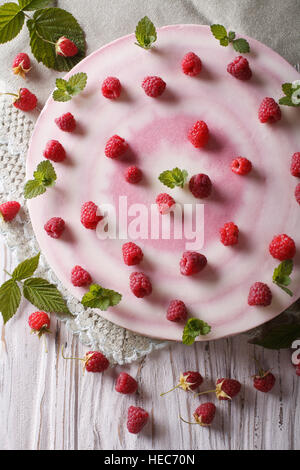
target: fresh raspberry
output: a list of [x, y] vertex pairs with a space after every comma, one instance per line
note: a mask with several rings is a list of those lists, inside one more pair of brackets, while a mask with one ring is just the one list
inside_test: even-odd
[[191, 251], [187, 251], [185, 252], [184, 252], [180, 261], [180, 270], [181, 274], [188, 276], [195, 274], [203, 270], [207, 264], [207, 260], [205, 256], [196, 252]]
[[228, 73], [229, 73], [236, 78], [244, 81], [249, 80], [252, 76], [252, 72], [250, 68], [248, 60], [242, 56], [237, 56], [232, 62], [228, 64], [227, 69]]
[[165, 193], [160, 193], [156, 198], [156, 203], [158, 207], [160, 214], [167, 214], [170, 210], [173, 205], [175, 205], [175, 201], [169, 194]]
[[131, 394], [135, 393], [138, 387], [137, 381], [131, 376], [125, 372], [121, 372], [117, 379], [115, 387], [115, 390], [120, 393], [125, 394]]
[[187, 75], [192, 76], [196, 76], [200, 73], [202, 68], [202, 64], [200, 59], [195, 53], [191, 52], [188, 52], [183, 58], [181, 65], [182, 67], [182, 71]]
[[130, 288], [134, 295], [139, 298], [142, 298], [151, 294], [152, 292], [152, 285], [149, 279], [144, 273], [140, 272], [133, 272], [130, 276]]
[[21, 110], [25, 112], [33, 110], [36, 107], [37, 103], [37, 97], [26, 88], [21, 88], [19, 91], [18, 95], [16, 95], [16, 98], [13, 104], [16, 108]]
[[57, 41], [55, 46], [56, 54], [65, 57], [71, 57], [75, 56], [78, 52], [78, 49], [74, 42], [64, 36], [62, 36]]
[[48, 332], [49, 332], [50, 324], [50, 318], [48, 314], [43, 311], [36, 311], [29, 316], [28, 321], [29, 326], [32, 330], [33, 332], [41, 334]]
[[73, 115], [69, 112], [55, 119], [55, 122], [60, 129], [65, 132], [72, 132], [75, 130], [76, 126], [76, 121]]
[[271, 242], [269, 246], [269, 251], [272, 256], [277, 259], [281, 261], [282, 261], [293, 258], [296, 252], [295, 242], [292, 238], [285, 234], [280, 234], [282, 235], [275, 236]]
[[148, 420], [149, 416], [148, 412], [141, 408], [140, 407], [130, 406], [128, 410], [127, 427], [127, 428], [129, 432], [134, 434], [138, 434], [146, 424]]
[[126, 151], [128, 147], [128, 143], [124, 139], [117, 135], [113, 135], [107, 142], [105, 148], [105, 155], [109, 158], [115, 159], [123, 155]]
[[300, 177], [300, 152], [296, 152], [292, 157], [291, 168], [290, 170], [292, 175], [296, 177]]
[[14, 74], [19, 75], [23, 78], [25, 78], [27, 73], [30, 71], [31, 67], [30, 59], [28, 55], [25, 53], [19, 53], [15, 58], [13, 62], [12, 69]]
[[62, 218], [56, 217], [52, 217], [44, 226], [44, 228], [48, 235], [53, 238], [56, 239], [60, 238], [65, 228], [65, 222]]
[[71, 274], [71, 281], [74, 286], [79, 287], [85, 286], [91, 284], [92, 280], [92, 279], [89, 273], [84, 269], [80, 266], [77, 265], [72, 269]]
[[273, 123], [280, 120], [281, 118], [281, 111], [279, 106], [275, 101], [273, 98], [267, 97], [263, 99], [263, 100], [259, 107], [258, 116], [261, 123]]
[[103, 216], [97, 214], [98, 210], [98, 206], [94, 203], [92, 201], [88, 201], [82, 205], [81, 212], [81, 222], [84, 227], [88, 229], [95, 230], [97, 227], [98, 222], [102, 220]]
[[116, 99], [120, 96], [122, 88], [121, 84], [118, 78], [114, 77], [108, 77], [103, 81], [102, 86], [102, 92], [103, 96], [109, 99]]
[[234, 173], [241, 175], [245, 175], [249, 173], [252, 169], [252, 162], [247, 159], [243, 157], [238, 157], [234, 159], [231, 164], [231, 168]]
[[193, 415], [194, 418], [196, 422], [202, 426], [207, 426], [211, 424], [215, 416], [216, 411], [216, 407], [213, 403], [209, 402], [200, 405], [195, 411]]
[[126, 181], [132, 184], [136, 184], [140, 182], [143, 176], [142, 172], [138, 167], [134, 166], [131, 166], [127, 168], [125, 172], [125, 177]]
[[160, 394], [160, 396], [166, 395], [167, 394], [179, 388], [180, 388], [185, 391], [193, 391], [197, 389], [202, 383], [203, 382], [203, 378], [199, 372], [193, 371], [187, 371], [185, 372], [180, 374], [179, 381], [179, 383], [168, 391]]
[[274, 387], [276, 380], [275, 376], [270, 372], [260, 371], [259, 375], [254, 376], [253, 384], [256, 389], [262, 392], [267, 393]]
[[201, 173], [196, 175], [192, 176], [189, 182], [189, 188], [194, 197], [199, 198], [204, 198], [208, 197], [211, 193], [212, 189], [212, 184], [210, 179], [208, 175]]
[[126, 265], [131, 266], [139, 264], [142, 261], [143, 257], [143, 253], [140, 247], [134, 243], [132, 242], [126, 242], [122, 247], [123, 258]]
[[199, 148], [203, 147], [207, 144], [209, 137], [209, 130], [207, 124], [203, 121], [196, 121], [196, 122], [193, 126], [189, 131], [188, 133], [188, 137], [189, 141], [193, 144], [194, 147]]
[[271, 304], [272, 298], [272, 294], [270, 288], [265, 283], [259, 282], [255, 282], [251, 287], [249, 291], [248, 300], [248, 304], [251, 306], [267, 306]]
[[234, 245], [238, 243], [238, 239], [239, 231], [238, 227], [232, 222], [228, 222], [230, 223], [225, 223], [223, 227], [220, 230], [220, 238], [222, 243], [226, 246]]
[[166, 83], [159, 77], [155, 76], [149, 76], [144, 79], [142, 83], [142, 87], [147, 95], [151, 97], [157, 97], [161, 95], [164, 91], [166, 87]]
[[300, 183], [296, 186], [295, 190], [295, 194], [294, 192], [296, 200], [300, 206]]
[[239, 393], [241, 388], [241, 384], [237, 380], [226, 378], [221, 378], [217, 380], [216, 385], [216, 395], [219, 400], [230, 400]]
[[167, 318], [169, 321], [176, 322], [185, 321], [187, 317], [187, 310], [185, 305], [183, 301], [179, 300], [172, 300], [169, 305], [167, 312]]
[[15, 201], [11, 201], [3, 203], [0, 206], [0, 214], [3, 218], [5, 222], [8, 222], [14, 219], [18, 213], [21, 207], [19, 203]]
[[300, 364], [298, 364], [295, 369], [296, 375], [299, 376], [300, 376]]
[[84, 361], [85, 361], [85, 369], [87, 372], [98, 373], [104, 372], [109, 366], [109, 362], [108, 360], [101, 352], [97, 351], [90, 351], [86, 353]]
[[43, 154], [45, 158], [55, 162], [62, 162], [66, 157], [66, 153], [64, 148], [61, 143], [56, 140], [49, 140], [47, 144]]

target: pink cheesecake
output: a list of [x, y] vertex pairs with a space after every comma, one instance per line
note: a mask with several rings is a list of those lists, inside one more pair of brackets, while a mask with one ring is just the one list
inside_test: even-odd
[[[78, 64], [66, 77], [81, 71], [88, 74], [88, 82], [84, 91], [67, 103], [56, 102], [50, 97], [39, 118], [33, 134], [27, 160], [27, 179], [31, 178], [49, 139], [60, 141], [66, 151], [66, 160], [53, 164], [57, 175], [56, 185], [28, 203], [32, 224], [42, 252], [60, 280], [76, 298], [81, 299], [87, 288], [72, 286], [71, 271], [76, 264], [87, 270], [95, 283], [121, 293], [123, 298], [118, 305], [98, 314], [119, 325], [147, 336], [171, 340], [181, 340], [183, 324], [167, 321], [166, 314], [170, 300], [179, 299], [185, 303], [190, 317], [200, 318], [211, 325], [211, 333], [197, 340], [210, 340], [238, 333], [259, 325], [278, 315], [300, 296], [300, 208], [293, 193], [299, 180], [290, 174], [291, 155], [300, 151], [300, 114], [297, 108], [281, 107], [282, 119], [274, 124], [262, 124], [258, 118], [258, 108], [264, 97], [273, 97], [276, 101], [282, 96], [281, 85], [300, 78], [295, 69], [276, 53], [258, 41], [248, 38], [252, 50], [247, 56], [252, 72], [251, 80], [238, 80], [227, 72], [227, 65], [238, 55], [231, 46], [221, 48], [207, 26], [177, 25], [160, 28], [154, 49], [148, 51], [136, 46], [134, 35], [123, 37], [103, 47]], [[140, 204], [150, 209], [159, 193], [169, 193], [178, 204], [203, 204], [201, 213], [203, 242], [199, 252], [207, 257], [207, 266], [199, 274], [184, 277], [180, 272], [179, 264], [187, 239], [167, 239], [151, 237], [151, 227], [143, 231], [141, 240], [130, 237], [102, 240], [95, 231], [86, 229], [80, 222], [81, 205], [89, 200], [100, 206], [106, 202], [115, 206], [117, 214], [125, 217], [125, 206], [119, 207], [120, 197], [126, 197], [127, 207], [131, 209], [127, 223], [134, 219], [134, 204]], [[273, 236], [285, 233], [294, 239], [297, 248], [291, 286], [294, 296], [290, 297], [272, 282], [273, 269], [280, 263], [270, 255], [268, 247]], [[212, 193], [203, 200], [195, 199], [187, 184], [183, 188], [168, 189], [158, 179], [159, 173], [176, 167], [187, 170], [189, 177], [199, 173], [207, 174], [212, 181]], [[268, 284], [273, 294], [271, 306], [249, 306], [247, 301], [250, 286], [258, 281]], [[133, 271], [144, 272], [152, 282], [152, 294], [138, 299], [130, 290], [129, 277]], [[195, 148], [187, 138], [189, 130], [197, 120], [205, 120], [210, 132], [208, 143], [202, 148]], [[118, 159], [107, 158], [104, 153], [106, 141], [115, 134], [124, 138], [129, 146], [127, 152]], [[138, 266], [126, 266], [122, 254], [122, 244], [132, 240], [142, 248], [143, 259]], [[186, 76], [181, 69], [182, 57], [191, 50], [202, 60], [202, 71], [195, 77]], [[153, 98], [146, 95], [141, 85], [145, 76], [160, 76], [167, 85], [161, 96]], [[239, 242], [232, 247], [221, 244], [219, 229], [230, 220], [239, 227]], [[102, 96], [101, 85], [107, 76], [118, 77], [123, 91], [118, 99], [110, 100]], [[45, 223], [52, 217], [62, 217], [67, 227], [60, 239], [52, 239], [44, 230]], [[74, 115], [78, 126], [73, 133], [63, 132], [55, 123], [55, 119], [68, 111]], [[243, 177], [231, 171], [231, 161], [240, 155], [252, 161], [252, 171]], [[143, 178], [138, 184], [130, 184], [123, 176], [129, 165], [136, 165], [142, 170]], [[157, 223], [168, 214], [159, 215]]]

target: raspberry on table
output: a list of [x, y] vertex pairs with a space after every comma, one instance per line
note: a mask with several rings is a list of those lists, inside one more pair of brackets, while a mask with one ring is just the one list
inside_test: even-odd
[[275, 122], [280, 120], [281, 118], [281, 111], [279, 106], [273, 98], [267, 97], [265, 98], [264, 98], [260, 105], [258, 113], [258, 116], [261, 123], [275, 123]]
[[23, 78], [26, 78], [26, 74], [30, 71], [31, 67], [31, 64], [29, 56], [25, 53], [18, 53], [13, 62], [12, 69], [14, 74], [19, 75]]
[[173, 205], [175, 205], [175, 201], [169, 194], [165, 193], [160, 193], [156, 198], [156, 203], [158, 207], [160, 214], [167, 214], [170, 210]]
[[213, 403], [209, 402], [207, 402], [202, 404], [198, 407], [197, 408], [193, 414], [193, 416], [196, 422], [202, 426], [209, 426], [212, 422], [215, 416], [216, 411], [216, 407]]
[[78, 49], [75, 43], [69, 39], [64, 36], [62, 36], [57, 41], [55, 46], [56, 54], [65, 57], [71, 57], [75, 56], [78, 52]]
[[143, 174], [141, 170], [137, 167], [135, 166], [131, 166], [127, 168], [125, 172], [125, 178], [127, 182], [132, 184], [136, 184], [140, 182], [143, 176]]
[[72, 284], [76, 287], [80, 287], [85, 286], [91, 284], [92, 280], [92, 279], [89, 273], [79, 265], [77, 265], [72, 269], [71, 274], [71, 280]]
[[292, 238], [285, 234], [281, 234], [274, 237], [271, 242], [269, 246], [269, 251], [272, 256], [277, 259], [281, 261], [288, 260], [286, 259], [291, 259], [295, 256], [296, 250], [295, 242]]
[[184, 252], [180, 261], [180, 270], [181, 274], [188, 276], [195, 274], [203, 270], [207, 264], [207, 260], [205, 256], [197, 252], [191, 251], [187, 251], [185, 252]]
[[118, 392], [124, 394], [131, 394], [135, 393], [138, 387], [137, 381], [131, 376], [125, 372], [121, 372], [118, 377], [116, 382], [115, 389]]
[[147, 276], [144, 273], [140, 272], [133, 272], [130, 276], [130, 288], [134, 295], [139, 298], [142, 298], [151, 294], [152, 292], [152, 286], [151, 282]]
[[227, 69], [228, 73], [229, 73], [236, 78], [244, 81], [249, 80], [252, 76], [252, 72], [250, 68], [248, 60], [245, 57], [241, 56], [237, 56], [232, 62], [228, 64]]
[[202, 63], [200, 59], [196, 54], [192, 52], [189, 52], [183, 57], [181, 65], [182, 66], [182, 70], [185, 74], [194, 77], [192, 76], [197, 76], [201, 71], [202, 67]]
[[269, 371], [268, 372], [260, 371], [259, 375], [254, 376], [253, 382], [253, 386], [258, 390], [262, 392], [267, 393], [274, 387], [276, 380], [275, 376]]
[[84, 227], [88, 229], [95, 230], [97, 227], [98, 222], [102, 220], [104, 216], [98, 215], [98, 206], [94, 203], [92, 201], [88, 201], [83, 204], [81, 210], [81, 222]]
[[300, 152], [297, 152], [293, 154], [292, 159], [291, 166], [290, 170], [292, 175], [296, 177], [300, 177]]
[[197, 389], [203, 382], [203, 378], [199, 372], [195, 371], [187, 371], [183, 373], [180, 373], [179, 382], [179, 383], [168, 391], [160, 394], [160, 396], [163, 396], [179, 388], [180, 388], [185, 391], [193, 391]]
[[9, 202], [2, 203], [0, 206], [0, 216], [2, 216], [4, 221], [7, 222], [11, 221], [15, 218], [19, 211], [21, 207], [19, 203], [16, 201], [7, 201]]
[[50, 318], [48, 314], [46, 312], [42, 311], [36, 311], [31, 314], [28, 319], [28, 323], [33, 332], [41, 334], [48, 332], [49, 332], [50, 324]]
[[194, 197], [202, 199], [207, 197], [211, 194], [212, 188], [212, 184], [210, 179], [208, 175], [201, 173], [196, 175], [192, 176], [189, 182], [189, 188]]
[[227, 224], [226, 222], [222, 228], [220, 228], [220, 238], [222, 243], [226, 246], [234, 245], [238, 243], [238, 239], [239, 231], [238, 227], [232, 222], [228, 222]]
[[164, 91], [166, 87], [166, 83], [159, 77], [155, 76], [149, 76], [144, 79], [142, 83], [142, 87], [147, 95], [151, 97], [157, 97], [161, 95]]
[[56, 162], [62, 162], [66, 157], [66, 153], [64, 148], [60, 142], [56, 140], [50, 140], [46, 145], [46, 147], [43, 153], [44, 157], [49, 160]]
[[73, 115], [69, 112], [68, 112], [55, 119], [55, 122], [56, 124], [62, 131], [71, 133], [72, 132], [75, 130], [76, 126], [76, 121]]
[[97, 351], [88, 351], [85, 356], [85, 369], [87, 372], [96, 373], [101, 373], [105, 371], [109, 366], [109, 362], [108, 360], [101, 352]]
[[127, 424], [127, 428], [130, 433], [134, 434], [138, 434], [146, 424], [148, 420], [149, 416], [148, 412], [143, 409], [143, 408], [132, 406], [130, 406], [128, 410]]
[[36, 95], [32, 93], [26, 88], [21, 88], [16, 96], [16, 98], [13, 104], [16, 108], [21, 110], [25, 112], [31, 111], [36, 108], [37, 104], [37, 99]]
[[60, 238], [65, 228], [65, 222], [62, 218], [56, 217], [52, 217], [44, 226], [44, 228], [48, 235], [53, 238], [56, 239]]
[[121, 93], [122, 87], [120, 82], [118, 78], [114, 77], [108, 77], [103, 81], [102, 86], [102, 93], [105, 98], [111, 99], [113, 100], [119, 98]]
[[183, 301], [179, 300], [172, 300], [169, 305], [166, 318], [170, 321], [175, 322], [179, 322], [184, 321], [187, 319], [187, 315], [188, 315], [187, 309]]
[[267, 284], [260, 282], [255, 282], [250, 288], [248, 298], [248, 305], [253, 306], [268, 306], [271, 304], [272, 300], [272, 293], [270, 289]]
[[128, 147], [128, 143], [124, 139], [117, 135], [113, 135], [107, 142], [105, 148], [105, 155], [109, 158], [115, 159], [123, 155], [126, 151]]
[[192, 144], [194, 147], [199, 148], [204, 147], [207, 143], [209, 139], [209, 130], [207, 124], [203, 121], [196, 121], [196, 122], [189, 131], [188, 134], [188, 139]]
[[234, 159], [231, 164], [231, 168], [234, 173], [241, 175], [245, 175], [249, 173], [252, 169], [252, 163], [246, 158], [242, 157], [238, 157]]
[[216, 385], [216, 395], [219, 401], [220, 400], [230, 400], [234, 397], [240, 392], [241, 388], [241, 383], [238, 381], [234, 379], [225, 378], [221, 378], [217, 380]]
[[123, 244], [122, 248], [123, 258], [126, 265], [131, 266], [139, 264], [142, 261], [143, 257], [143, 253], [140, 247], [133, 242], [128, 242], [124, 244]]
[[295, 198], [299, 205], [300, 205], [300, 184], [299, 182], [295, 189]]

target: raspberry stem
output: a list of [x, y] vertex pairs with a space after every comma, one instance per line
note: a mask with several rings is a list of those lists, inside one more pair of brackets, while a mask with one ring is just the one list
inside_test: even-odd
[[199, 423], [195, 422], [190, 422], [184, 419], [179, 415], [179, 417], [184, 423], [188, 424], [192, 424], [193, 425], [198, 424], [199, 426]]
[[212, 389], [214, 390], [209, 390], [201, 392], [194, 394], [194, 398], [195, 397], [206, 394], [212, 393], [216, 393], [216, 389]]
[[38, 37], [43, 41], [52, 45], [56, 46], [56, 43], [55, 43], [44, 38], [38, 33], [37, 29], [35, 29], [35, 32]]
[[86, 362], [86, 359], [85, 358], [71, 357], [65, 357], [64, 354], [64, 346], [62, 346], [61, 353], [62, 353], [62, 357], [66, 360], [79, 360], [85, 362]]
[[166, 392], [161, 393], [160, 396], [163, 396], [169, 393], [170, 392], [171, 392], [180, 387], [180, 384], [177, 385], [168, 391]]

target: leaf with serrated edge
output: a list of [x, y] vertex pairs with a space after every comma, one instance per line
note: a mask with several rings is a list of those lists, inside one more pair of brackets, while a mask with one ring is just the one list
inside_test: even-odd
[[104, 311], [108, 309], [108, 307], [118, 305], [122, 298], [122, 295], [115, 291], [114, 290], [106, 289], [96, 284], [92, 284], [89, 291], [83, 297], [81, 303], [86, 307], [94, 308], [98, 308]]
[[28, 278], [32, 276], [36, 270], [38, 266], [40, 257], [40, 253], [37, 254], [37, 255], [31, 258], [25, 260], [18, 265], [14, 270], [12, 274], [12, 279], [19, 281]]
[[56, 86], [59, 90], [66, 91], [67, 87], [67, 81], [61, 78], [57, 78], [55, 82]]
[[55, 181], [56, 181], [57, 177], [56, 173], [52, 164], [49, 160], [46, 160], [39, 163], [35, 172], [34, 171], [34, 176], [37, 181], [41, 182], [45, 186], [52, 186]]
[[53, 95], [52, 95], [54, 100], [60, 102], [66, 102], [71, 100], [72, 98], [73, 97], [69, 95], [68, 92], [59, 89], [55, 89], [57, 90], [54, 90]]
[[54, 312], [58, 314], [71, 314], [60, 292], [55, 285], [50, 283], [44, 279], [40, 278], [31, 278], [25, 280], [23, 290], [24, 297], [30, 302], [38, 308], [45, 311], [49, 313]]
[[31, 199], [36, 197], [46, 192], [46, 188], [36, 180], [30, 180], [26, 182], [24, 190], [24, 195], [25, 199]]
[[219, 40], [223, 39], [227, 37], [227, 32], [226, 28], [222, 25], [218, 24], [214, 24], [210, 26], [211, 31], [215, 38]]
[[292, 86], [292, 83], [284, 83], [282, 86], [282, 90], [286, 96], [291, 97], [291, 94], [292, 96], [294, 90]]
[[247, 53], [250, 52], [250, 48], [249, 44], [246, 39], [240, 38], [239, 39], [235, 39], [232, 43], [234, 48], [237, 52], [243, 53]]
[[0, 7], [0, 44], [6, 43], [14, 38], [18, 35], [21, 30], [23, 26], [25, 17], [23, 12], [21, 11], [19, 6], [15, 3], [9, 2], [1, 6]]
[[51, 0], [18, 0], [19, 5], [22, 10], [27, 11], [33, 11], [39, 9], [44, 8], [49, 4]]
[[205, 322], [202, 320], [195, 318], [190, 318], [186, 323], [183, 332], [182, 340], [184, 344], [188, 345], [192, 345], [197, 337], [201, 335], [206, 335], [211, 331], [211, 327]]
[[139, 46], [146, 49], [150, 49], [153, 43], [156, 41], [157, 37], [156, 29], [154, 25], [150, 19], [146, 16], [140, 20], [137, 25], [135, 32], [136, 39]]
[[290, 97], [286, 96], [283, 97], [279, 99], [279, 103], [280, 105], [284, 105], [293, 107], [295, 106], [292, 101]]
[[19, 287], [16, 282], [12, 278], [3, 284], [0, 288], [0, 310], [3, 316], [4, 324], [11, 318], [12, 318], [17, 311], [20, 304], [21, 298], [21, 292]]
[[300, 338], [300, 326], [299, 322], [297, 323], [283, 324], [277, 325], [273, 327], [268, 331], [264, 334], [262, 338], [259, 337], [249, 341], [252, 344], [258, 345], [268, 349], [274, 350], [291, 348], [293, 341]]
[[83, 72], [82, 72], [72, 75], [68, 81], [68, 85], [71, 89], [71, 94], [74, 96], [78, 94], [85, 88], [87, 81], [87, 74]]
[[229, 41], [228, 38], [224, 38], [220, 39], [220, 45], [224, 47], [227, 47], [229, 45]]

